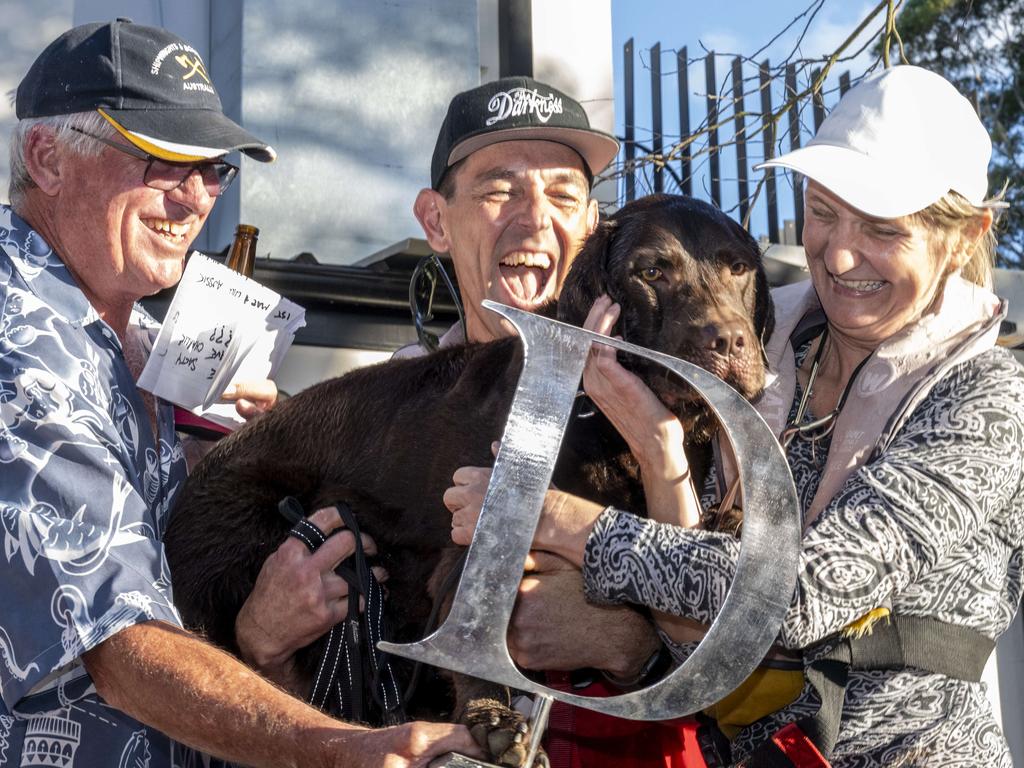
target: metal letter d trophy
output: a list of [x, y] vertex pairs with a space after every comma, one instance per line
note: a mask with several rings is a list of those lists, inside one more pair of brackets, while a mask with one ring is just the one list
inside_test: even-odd
[[[380, 643], [383, 651], [494, 682], [537, 695], [528, 766], [532, 763], [553, 699], [623, 718], [654, 721], [672, 719], [700, 711], [735, 689], [758, 666], [776, 637], [795, 586], [801, 533], [797, 497], [785, 457], [774, 435], [750, 404], [724, 382], [691, 363], [486, 300], [484, 306], [508, 319], [517, 328], [524, 346], [524, 365], [482, 509], [451, 611], [443, 624], [429, 637], [412, 644]], [[721, 611], [692, 655], [669, 675], [645, 689], [607, 698], [589, 698], [551, 689], [520, 674], [507, 649], [506, 634], [523, 569], [591, 343], [601, 343], [652, 360], [673, 371], [701, 393], [722, 424], [733, 446], [745, 499], [745, 515], [740, 554], [732, 586]], [[451, 753], [433, 764], [455, 768], [478, 768], [489, 764]]]

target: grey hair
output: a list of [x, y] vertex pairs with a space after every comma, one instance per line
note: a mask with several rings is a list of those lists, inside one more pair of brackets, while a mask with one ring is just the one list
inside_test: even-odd
[[25, 160], [24, 149], [31, 132], [36, 126], [43, 126], [53, 133], [57, 141], [70, 151], [82, 156], [99, 155], [104, 145], [72, 129], [76, 128], [91, 134], [105, 138], [112, 138], [117, 132], [97, 110], [63, 115], [21, 119], [14, 127], [10, 141], [10, 178], [8, 194], [13, 207], [17, 210], [24, 201], [24, 192], [37, 186], [28, 171]]

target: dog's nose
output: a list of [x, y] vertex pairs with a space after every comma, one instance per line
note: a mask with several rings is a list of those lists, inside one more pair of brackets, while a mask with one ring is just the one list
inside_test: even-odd
[[705, 349], [723, 357], [728, 357], [742, 353], [746, 345], [745, 330], [741, 322], [729, 322], [709, 323], [703, 327], [701, 332], [703, 345]]

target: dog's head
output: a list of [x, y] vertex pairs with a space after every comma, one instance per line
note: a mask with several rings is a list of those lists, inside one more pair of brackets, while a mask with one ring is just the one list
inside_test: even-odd
[[[763, 346], [771, 334], [774, 321], [769, 289], [757, 243], [742, 227], [713, 206], [692, 198], [670, 195], [652, 195], [629, 203], [599, 225], [578, 254], [563, 287], [558, 306], [558, 319], [581, 326], [594, 300], [605, 292], [623, 308], [617, 330], [626, 341], [693, 362], [726, 381], [750, 400], [760, 395], [765, 377]], [[676, 377], [660, 366], [633, 357], [622, 361], [643, 377], [660, 398], [691, 427], [700, 427], [693, 420], [705, 410]]]

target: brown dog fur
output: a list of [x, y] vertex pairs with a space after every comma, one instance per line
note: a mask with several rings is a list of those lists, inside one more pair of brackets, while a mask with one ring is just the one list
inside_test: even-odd
[[[343, 499], [353, 508], [364, 531], [375, 537], [386, 569], [397, 642], [420, 638], [433, 600], [426, 587], [456, 547], [450, 541], [450, 516], [440, 499], [456, 467], [491, 463], [490, 443], [500, 437], [521, 367], [521, 347], [515, 338], [445, 349], [427, 357], [383, 363], [311, 387], [223, 440], [198, 467], [179, 496], [165, 540], [177, 604], [187, 625], [205, 632], [214, 642], [236, 652], [233, 623], [267, 556], [282, 543], [289, 525], [277, 512], [277, 502], [286, 495], [296, 496], [308, 510]], [[631, 342], [695, 362], [725, 379], [747, 397], [756, 397], [764, 383], [761, 342], [771, 333], [770, 298], [756, 243], [737, 224], [710, 205], [690, 198], [659, 195], [632, 202], [602, 224], [585, 245], [567, 278], [558, 307], [558, 318], [580, 326], [596, 297], [606, 292], [623, 307], [618, 332]], [[603, 503], [642, 512], [644, 502], [637, 464], [611, 425], [600, 415], [570, 423], [553, 479], [557, 487]], [[625, 359], [684, 421], [694, 445], [688, 447], [696, 461], [714, 426], [702, 403], [660, 370]], [[470, 699], [495, 693], [492, 688], [456, 683], [457, 711], [470, 726], [491, 718], [491, 708], [475, 709]], [[300, 666], [311, 674], [316, 643], [300, 657]]]

